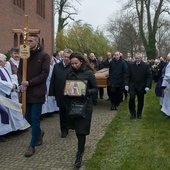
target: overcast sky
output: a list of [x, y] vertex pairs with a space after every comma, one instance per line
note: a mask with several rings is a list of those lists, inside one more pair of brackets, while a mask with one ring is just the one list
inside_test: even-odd
[[[108, 19], [115, 11], [120, 10], [121, 4], [117, 1], [119, 0], [82, 0], [81, 4], [80, 6], [77, 2], [76, 5], [77, 10], [78, 8], [78, 15], [74, 16], [74, 19], [77, 20], [81, 19], [83, 23], [86, 23], [91, 24], [94, 29], [96, 29], [99, 25], [99, 28], [101, 28], [106, 24], [107, 24]], [[57, 13], [55, 17], [57, 18]]]
[[78, 11], [79, 9], [79, 14], [76, 16], [75, 17], [76, 20], [81, 19], [83, 20], [83, 22], [91, 24], [95, 30], [98, 26], [100, 27], [105, 26], [103, 25], [107, 24], [108, 19], [115, 11], [120, 10], [120, 8], [121, 4], [116, 0], [83, 0], [81, 3], [81, 5], [77, 5]]

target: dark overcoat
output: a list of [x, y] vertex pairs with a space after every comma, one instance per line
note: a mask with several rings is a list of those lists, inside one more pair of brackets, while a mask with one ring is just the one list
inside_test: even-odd
[[55, 96], [55, 98], [57, 102], [57, 106], [63, 108], [67, 106], [65, 106], [64, 95], [65, 81], [67, 76], [70, 72], [71, 68], [70, 69], [70, 64], [69, 64], [66, 66], [63, 65], [63, 62], [61, 62], [56, 64], [55, 63], [53, 70], [51, 79], [50, 84], [49, 92], [49, 96]]
[[[48, 76], [50, 68], [50, 57], [47, 53], [43, 51], [43, 49], [39, 44], [37, 48], [35, 51], [31, 51], [30, 57], [27, 60], [27, 76], [26, 80], [29, 82], [29, 86], [27, 87], [26, 102], [29, 103], [44, 103], [45, 101], [45, 95], [47, 91], [46, 86], [46, 80]], [[22, 81], [22, 76], [23, 60], [21, 59], [19, 64], [18, 73], [18, 80], [20, 86]]]
[[110, 63], [108, 59], [106, 59], [103, 63], [103, 68], [109, 68], [110, 67]]
[[111, 88], [124, 86], [124, 78], [126, 77], [124, 77], [127, 70], [127, 65], [124, 59], [122, 58], [118, 59], [120, 60], [111, 59], [113, 60], [110, 62], [109, 72], [110, 78], [110, 82]]
[[71, 71], [67, 78], [69, 80], [79, 80], [83, 81], [87, 83], [87, 89], [86, 91], [87, 93], [85, 97], [66, 97], [66, 100], [64, 101], [68, 102], [68, 106], [70, 101], [71, 102], [73, 100], [79, 102], [83, 100], [87, 100], [85, 99], [88, 98], [88, 102], [86, 110], [86, 117], [83, 119], [77, 119], [69, 118], [70, 124], [71, 125], [74, 130], [75, 128], [76, 134], [80, 134], [87, 135], [90, 133], [90, 128], [92, 115], [93, 109], [92, 98], [91, 96], [98, 91], [98, 87], [96, 79], [93, 72], [89, 69], [81, 69], [77, 71]]
[[129, 93], [133, 95], [134, 92], [135, 94], [135, 89], [142, 93], [145, 93], [145, 88], [147, 87], [151, 89], [152, 81], [152, 74], [150, 68], [148, 64], [142, 61], [141, 62], [139, 65], [136, 65], [136, 62], [134, 62], [130, 63], [125, 77], [125, 86], [129, 86]]

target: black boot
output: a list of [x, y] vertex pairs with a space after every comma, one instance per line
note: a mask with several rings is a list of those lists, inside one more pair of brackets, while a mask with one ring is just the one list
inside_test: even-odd
[[82, 153], [80, 153], [78, 152], [76, 156], [75, 164], [74, 164], [76, 168], [80, 168], [81, 167], [82, 159]]

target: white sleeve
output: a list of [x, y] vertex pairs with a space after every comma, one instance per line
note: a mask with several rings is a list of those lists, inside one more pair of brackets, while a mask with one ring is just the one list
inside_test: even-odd
[[0, 88], [1, 86], [0, 91], [8, 95], [10, 94], [12, 89], [13, 89], [13, 84], [10, 82], [4, 81], [0, 79]]
[[162, 84], [162, 86], [168, 86], [170, 83], [170, 63], [169, 63], [166, 68], [165, 73]]
[[11, 64], [10, 65], [9, 61], [7, 61], [5, 67], [8, 71], [10, 75], [12, 75]]

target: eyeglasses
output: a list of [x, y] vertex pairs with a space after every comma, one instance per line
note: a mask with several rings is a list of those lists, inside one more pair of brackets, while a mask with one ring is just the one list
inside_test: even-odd
[[28, 42], [33, 42], [33, 40], [28, 40]]

